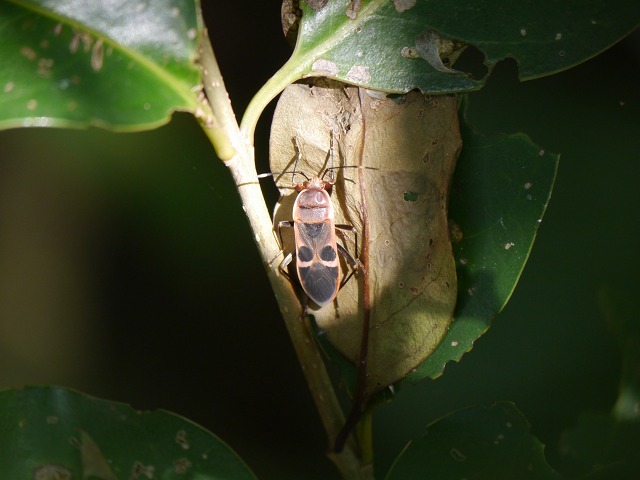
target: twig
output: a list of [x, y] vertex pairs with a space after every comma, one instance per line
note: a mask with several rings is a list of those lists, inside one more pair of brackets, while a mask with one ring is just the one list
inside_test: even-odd
[[[255, 241], [288, 331], [328, 438], [334, 440], [344, 422], [344, 416], [311, 328], [303, 313], [300, 303], [289, 281], [279, 273], [278, 264], [274, 259], [280, 256], [280, 249], [274, 234], [272, 222], [257, 178], [252, 141], [253, 127], [249, 127], [243, 134], [238, 125], [208, 36], [205, 30], [200, 53], [200, 63], [202, 67], [204, 88], [208, 102], [205, 106], [211, 113], [198, 116], [202, 126], [231, 173], [241, 198], [243, 207], [253, 232]], [[352, 444], [348, 443], [345, 451], [338, 455], [330, 455], [331, 460], [335, 463], [345, 479], [352, 480], [370, 479], [369, 475], [361, 469], [360, 460]], [[257, 120], [257, 115], [254, 111], [252, 118]], [[220, 133], [226, 138], [221, 140]]]

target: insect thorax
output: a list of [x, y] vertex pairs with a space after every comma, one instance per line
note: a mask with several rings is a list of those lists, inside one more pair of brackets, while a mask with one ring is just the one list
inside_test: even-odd
[[331, 201], [328, 194], [325, 190], [309, 189], [301, 192], [297, 198], [294, 207], [294, 221], [306, 223], [312, 223], [321, 222], [329, 220], [333, 220], [334, 216]]

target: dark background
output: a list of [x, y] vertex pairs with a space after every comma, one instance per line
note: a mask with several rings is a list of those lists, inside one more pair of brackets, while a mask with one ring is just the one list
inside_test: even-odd
[[[61, 384], [101, 397], [127, 402], [140, 409], [169, 409], [200, 423], [227, 441], [262, 479], [300, 478], [325, 479], [339, 476], [324, 455], [326, 441], [265, 276], [231, 179], [192, 117], [177, 113], [170, 124], [152, 132], [116, 134], [94, 129], [80, 131], [33, 129], [0, 132], [0, 388], [30, 384]], [[376, 410], [374, 426], [377, 467], [380, 477], [406, 442], [439, 416], [464, 406], [511, 399], [525, 413], [552, 460], [561, 465], [555, 449], [560, 433], [573, 425], [582, 410], [608, 409], [616, 397], [620, 366], [619, 351], [596, 304], [597, 291], [606, 284], [640, 287], [638, 249], [640, 192], [640, 37], [637, 33], [601, 55], [570, 71], [520, 85], [515, 62], [501, 62], [484, 90], [470, 95], [469, 119], [481, 132], [527, 132], [540, 147], [562, 154], [555, 191], [528, 264], [506, 310], [459, 364], [449, 364], [441, 378], [403, 389], [392, 403]], [[290, 51], [280, 32], [278, 0], [250, 2], [203, 2], [207, 25], [236, 112], [242, 112], [252, 95], [286, 60]], [[262, 118], [255, 142], [260, 171], [267, 171], [268, 126], [273, 104]]]

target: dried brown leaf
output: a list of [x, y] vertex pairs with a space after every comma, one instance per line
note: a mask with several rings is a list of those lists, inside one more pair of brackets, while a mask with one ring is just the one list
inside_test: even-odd
[[[392, 100], [380, 93], [317, 80], [314, 85], [296, 84], [288, 87], [279, 100], [272, 126], [270, 149], [272, 172], [291, 172], [296, 156], [294, 137], [301, 148], [302, 160], [297, 169], [310, 177], [322, 174], [330, 164], [329, 148], [332, 132], [335, 139], [334, 165], [367, 167], [338, 169], [332, 198], [336, 211], [336, 223], [353, 225], [358, 231], [358, 250], [366, 254], [360, 258], [367, 272], [346, 284], [332, 305], [310, 311], [333, 345], [355, 364], [358, 358], [365, 304], [370, 304], [370, 326], [367, 391], [371, 393], [400, 380], [432, 353], [443, 337], [452, 319], [456, 298], [456, 275], [447, 222], [447, 201], [451, 178], [461, 143], [458, 125], [456, 98], [451, 96], [425, 96], [416, 92]], [[274, 175], [283, 197], [276, 210], [275, 221], [290, 220], [296, 194], [292, 187], [292, 174]], [[354, 235], [337, 231], [341, 242], [351, 253], [355, 254]], [[285, 252], [294, 251], [292, 233], [283, 231], [285, 235]], [[343, 273], [349, 271], [348, 263], [342, 262]], [[368, 282], [368, 299], [364, 293], [364, 282]], [[366, 217], [367, 228], [365, 236], [363, 221]]]

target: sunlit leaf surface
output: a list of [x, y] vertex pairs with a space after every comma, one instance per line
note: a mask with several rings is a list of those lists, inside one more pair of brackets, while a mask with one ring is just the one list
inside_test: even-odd
[[[337, 230], [338, 240], [354, 257], [356, 239], [362, 266], [357, 277], [345, 284], [334, 302], [321, 308], [310, 304], [310, 312], [331, 343], [354, 363], [359, 359], [363, 325], [368, 311], [369, 331], [367, 377], [369, 393], [400, 380], [432, 353], [442, 339], [453, 316], [456, 298], [455, 265], [448, 232], [446, 207], [451, 176], [460, 147], [456, 98], [451, 96], [430, 97], [414, 92], [403, 98], [386, 98], [378, 93], [334, 83], [322, 85], [292, 85], [282, 94], [274, 118], [271, 142], [271, 167], [274, 172], [292, 171], [297, 154], [294, 139], [300, 148], [301, 159], [296, 168], [309, 177], [318, 175], [329, 181], [332, 173], [323, 174], [333, 161], [329, 152], [332, 134], [335, 140], [333, 166], [345, 166], [335, 171], [336, 182], [332, 198], [336, 223], [354, 227], [357, 237], [349, 230]], [[292, 174], [275, 175], [283, 196], [276, 215], [276, 222], [293, 219], [292, 205], [297, 195], [292, 188]], [[286, 253], [295, 251], [290, 235], [283, 231]], [[352, 270], [343, 259], [341, 279]], [[298, 174], [296, 183], [305, 178]]]
[[160, 0], [152, 2], [129, 2], [66, 0], [9, 0], [0, 3], [0, 128], [43, 126], [82, 127], [91, 125], [120, 130], [136, 130], [153, 127], [167, 122], [172, 112], [178, 110], [195, 111], [197, 107], [197, 87], [200, 81], [200, 73], [195, 62], [202, 25], [198, 2], [194, 0]]
[[[461, 91], [479, 88], [483, 82], [456, 70], [455, 61], [463, 48], [471, 46], [478, 50], [489, 70], [501, 59], [512, 57], [519, 63], [520, 78], [524, 80], [551, 74], [582, 62], [610, 46], [640, 24], [640, 3], [635, 1], [575, 0], [560, 2], [549, 0], [506, 2], [502, 0], [458, 0], [443, 2], [420, 0], [364, 0], [360, 2], [327, 1], [300, 1], [303, 16], [299, 26], [298, 42], [288, 68], [297, 72], [298, 78], [311, 75], [327, 76], [357, 85], [404, 93], [416, 87], [428, 93]], [[477, 68], [482, 60], [475, 60]]]

